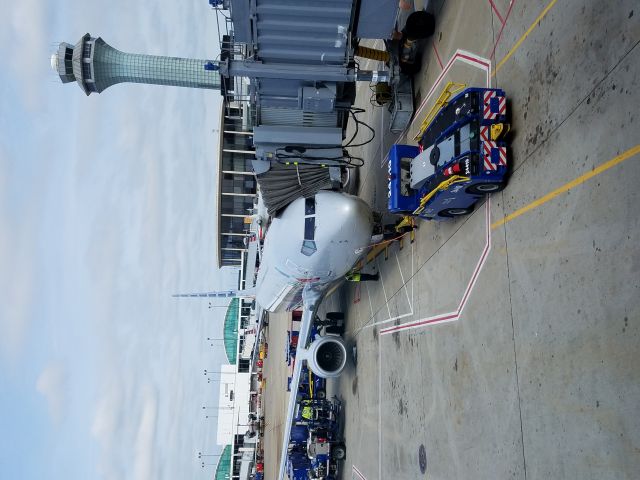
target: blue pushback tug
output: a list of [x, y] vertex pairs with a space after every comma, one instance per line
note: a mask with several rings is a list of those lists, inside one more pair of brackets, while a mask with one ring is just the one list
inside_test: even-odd
[[478, 88], [467, 88], [452, 99], [441, 109], [426, 129], [419, 142], [420, 146], [392, 145], [389, 155], [389, 197], [388, 206], [391, 213], [416, 216], [427, 220], [442, 220], [471, 213], [477, 200], [486, 194], [502, 190], [506, 185], [508, 169], [507, 145], [503, 138], [508, 132], [506, 95], [502, 89]]

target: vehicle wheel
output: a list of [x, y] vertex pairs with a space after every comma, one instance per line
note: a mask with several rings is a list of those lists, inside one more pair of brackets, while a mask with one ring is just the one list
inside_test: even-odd
[[316, 396], [317, 398], [323, 400], [321, 399], [326, 399], [326, 392], [323, 390], [317, 390], [316, 392]]
[[336, 445], [332, 448], [331, 453], [332, 458], [333, 458], [337, 460], [342, 460], [346, 458], [346, 446], [341, 443]]
[[505, 186], [501, 183], [487, 182], [485, 183], [479, 183], [471, 186], [466, 189], [466, 192], [470, 194], [481, 195], [498, 192], [502, 190]]
[[453, 217], [462, 216], [470, 214], [473, 210], [473, 206], [468, 208], [451, 208], [443, 210], [439, 212], [439, 216], [446, 217]]
[[342, 312], [330, 312], [326, 313], [326, 318], [330, 320], [343, 320], [344, 318], [344, 313]]
[[423, 39], [432, 36], [435, 30], [435, 16], [423, 10], [419, 10], [412, 13], [407, 19], [403, 30], [406, 36], [411, 39]]

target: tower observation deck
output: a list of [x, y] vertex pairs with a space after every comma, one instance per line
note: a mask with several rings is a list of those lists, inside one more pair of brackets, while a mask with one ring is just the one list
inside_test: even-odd
[[110, 46], [100, 37], [96, 38], [87, 33], [74, 45], [60, 43], [57, 52], [51, 56], [51, 66], [58, 74], [64, 84], [75, 80], [87, 96], [94, 92], [100, 93], [110, 86], [119, 83], [138, 83], [210, 89], [220, 89], [220, 78], [217, 61], [137, 54], [122, 52]]

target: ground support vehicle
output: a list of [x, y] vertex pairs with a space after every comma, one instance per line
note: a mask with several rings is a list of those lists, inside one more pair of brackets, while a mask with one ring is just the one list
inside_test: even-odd
[[341, 409], [341, 402], [335, 398], [331, 400], [303, 400], [298, 403], [291, 432], [287, 466], [287, 472], [290, 479], [305, 479], [309, 478], [331, 480], [336, 479], [338, 474], [338, 461], [344, 459], [346, 455], [346, 448], [339, 436], [339, 416]]
[[306, 425], [312, 428], [323, 428], [337, 431], [339, 426], [338, 421], [341, 410], [341, 402], [335, 398], [331, 400], [321, 399], [304, 399], [297, 402], [294, 412], [294, 420], [297, 425]]
[[441, 220], [471, 213], [477, 200], [486, 194], [499, 191], [505, 188], [508, 172], [507, 144], [504, 139], [509, 130], [507, 119], [507, 99], [504, 90], [485, 88], [468, 88], [457, 95], [442, 108], [427, 127], [419, 142], [420, 146], [395, 145], [390, 149], [388, 166], [389, 180], [388, 206], [390, 212], [403, 215], [410, 215], [430, 220]]
[[301, 400], [326, 399], [326, 379], [320, 377], [312, 373], [305, 364], [302, 368], [298, 391], [298, 398]]
[[285, 348], [285, 358], [287, 362], [287, 365], [291, 365], [294, 360], [298, 342], [299, 331], [295, 330], [287, 330], [287, 342]]

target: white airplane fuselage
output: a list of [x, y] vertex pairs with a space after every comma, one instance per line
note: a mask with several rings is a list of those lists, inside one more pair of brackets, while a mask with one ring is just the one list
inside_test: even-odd
[[320, 191], [313, 197], [308, 199], [300, 198], [289, 204], [278, 217], [274, 218], [266, 234], [262, 259], [256, 285], [256, 301], [265, 309], [272, 312], [292, 309], [300, 305], [303, 288], [308, 284], [317, 290], [325, 290], [335, 281], [343, 278], [361, 256], [362, 249], [370, 243], [373, 226], [373, 217], [370, 207], [358, 197], [331, 191]]

